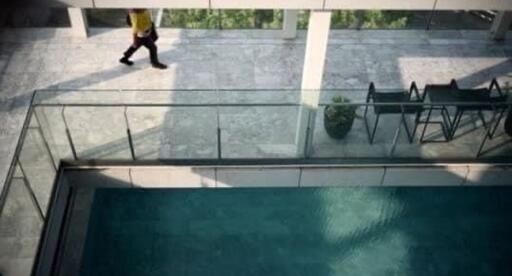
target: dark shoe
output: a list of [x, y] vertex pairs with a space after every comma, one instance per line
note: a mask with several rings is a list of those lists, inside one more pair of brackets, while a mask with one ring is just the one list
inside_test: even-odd
[[124, 57], [120, 59], [119, 62], [129, 66], [132, 66], [134, 63], [125, 57]]
[[163, 69], [161, 70], [166, 69], [167, 69], [167, 65], [160, 63], [154, 63], [153, 62], [152, 67], [158, 69]]

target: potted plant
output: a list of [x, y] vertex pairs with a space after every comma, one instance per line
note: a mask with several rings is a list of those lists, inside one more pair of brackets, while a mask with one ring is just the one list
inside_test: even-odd
[[[324, 126], [329, 136], [335, 139], [343, 139], [351, 129], [356, 115], [356, 106], [350, 105], [327, 105], [324, 110]], [[336, 104], [347, 103], [351, 102], [349, 100], [341, 96], [336, 96], [332, 98], [332, 102]]]

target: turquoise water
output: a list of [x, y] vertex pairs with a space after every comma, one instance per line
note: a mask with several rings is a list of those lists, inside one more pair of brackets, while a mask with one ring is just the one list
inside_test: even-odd
[[512, 275], [512, 189], [504, 187], [389, 188], [379, 187], [357, 188], [267, 188], [243, 189], [100, 189], [95, 193], [80, 275], [330, 275]]

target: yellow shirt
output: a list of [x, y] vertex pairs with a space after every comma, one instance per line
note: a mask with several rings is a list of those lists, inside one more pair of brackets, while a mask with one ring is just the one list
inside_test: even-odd
[[138, 13], [134, 12], [130, 12], [129, 14], [132, 26], [132, 31], [140, 37], [145, 37], [149, 35], [151, 28], [151, 15], [148, 9], [143, 12]]

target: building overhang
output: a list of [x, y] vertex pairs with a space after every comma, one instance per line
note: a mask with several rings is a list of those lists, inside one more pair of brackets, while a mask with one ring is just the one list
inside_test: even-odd
[[488, 10], [499, 10], [501, 11], [512, 10], [512, 1], [508, 0], [415, 0], [408, 1], [398, 0], [389, 0], [385, 1], [377, 0], [288, 0], [284, 1], [270, 0], [246, 0], [242, 1], [236, 0], [125, 0], [121, 1], [115, 0], [42, 0], [52, 6], [62, 6], [80, 8], [131, 8], [135, 7], [146, 8], [166, 8], [183, 9], [187, 8], [202, 9], [293, 9], [336, 10], [370, 10], [374, 9], [381, 10]]

